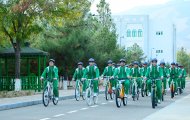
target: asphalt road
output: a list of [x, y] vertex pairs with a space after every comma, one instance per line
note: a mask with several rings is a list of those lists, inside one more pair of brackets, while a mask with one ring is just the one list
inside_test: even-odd
[[117, 108], [115, 102], [115, 100], [110, 100], [106, 101], [104, 97], [104, 95], [99, 95], [99, 101], [97, 105], [87, 106], [86, 102], [81, 100], [82, 101], [76, 101], [73, 99], [61, 101], [56, 106], [51, 103], [47, 108], [42, 105], [43, 104], [26, 107], [14, 109], [10, 110], [0, 111], [0, 120], [87, 120], [85, 119], [94, 120], [119, 120], [123, 119], [134, 120], [141, 120], [146, 117], [159, 110], [167, 106], [173, 102], [189, 94], [190, 92], [190, 87], [189, 89], [190, 84], [188, 82], [186, 89], [182, 95], [175, 96], [174, 100], [170, 98], [170, 93], [169, 91], [165, 97], [165, 101], [160, 104], [155, 108], [157, 109], [152, 109], [151, 104], [150, 97], [143, 97], [145, 98], [140, 97], [140, 100], [136, 101], [132, 101], [132, 97], [128, 99], [128, 105], [126, 106], [121, 106], [121, 108]]

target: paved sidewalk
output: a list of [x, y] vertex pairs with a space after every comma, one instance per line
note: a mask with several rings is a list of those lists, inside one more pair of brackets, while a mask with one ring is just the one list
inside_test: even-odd
[[[16, 108], [28, 106], [40, 104], [42, 103], [42, 93], [39, 93], [39, 94], [28, 96], [17, 97], [11, 98], [0, 98], [0, 111], [3, 110], [11, 109]], [[73, 89], [71, 90], [59, 90], [59, 100], [71, 99], [74, 98], [74, 91]]]
[[142, 120], [190, 120], [190, 93], [189, 95], [176, 101], [168, 106], [162, 109], [157, 112], [152, 114], [144, 119]]
[[[0, 98], [0, 111], [3, 110], [5, 110], [17, 108], [29, 106], [33, 105], [42, 104], [42, 93], [39, 93], [39, 94], [28, 96], [17, 97], [11, 98]], [[59, 90], [59, 100], [73, 99], [74, 97], [75, 92], [74, 89], [69, 89], [71, 90]], [[101, 85], [100, 90], [100, 94], [103, 93], [104, 89]]]

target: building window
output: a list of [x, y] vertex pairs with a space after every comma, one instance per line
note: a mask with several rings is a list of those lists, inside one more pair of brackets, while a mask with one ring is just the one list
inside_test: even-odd
[[131, 37], [131, 30], [129, 28], [127, 31], [127, 37]]
[[156, 53], [163, 53], [163, 50], [156, 50]]
[[139, 29], [138, 32], [138, 37], [142, 37], [143, 35], [142, 29]]
[[132, 37], [137, 37], [137, 32], [134, 28], [132, 31]]
[[158, 31], [157, 30], [156, 35], [163, 35], [163, 31]]

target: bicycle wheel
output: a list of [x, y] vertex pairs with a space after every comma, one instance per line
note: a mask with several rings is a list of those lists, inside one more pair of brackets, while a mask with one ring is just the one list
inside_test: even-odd
[[58, 100], [55, 99], [55, 96], [53, 96], [53, 104], [56, 105], [58, 104]]
[[156, 103], [155, 90], [153, 88], [151, 95], [152, 108], [155, 108], [156, 104]]
[[94, 104], [97, 104], [98, 102], [98, 94], [97, 96], [93, 96], [93, 100]]
[[43, 104], [46, 108], [48, 106], [49, 102], [49, 94], [48, 87], [46, 87], [43, 92], [42, 97]]
[[75, 89], [75, 97], [76, 101], [79, 101], [80, 99], [80, 85], [77, 85]]
[[87, 88], [86, 92], [86, 96], [85, 97], [87, 105], [89, 105], [89, 107], [92, 103], [92, 92], [91, 88]]
[[139, 96], [140, 92], [138, 86], [137, 88], [137, 94], [136, 95], [138, 101], [139, 99], [139, 97], [140, 95]]
[[120, 93], [120, 89], [116, 89], [115, 97], [116, 95], [115, 100], [116, 98], [116, 105], [119, 109], [121, 106], [121, 102]]
[[123, 105], [126, 106], [127, 104], [127, 97], [124, 97], [123, 100]]
[[109, 98], [108, 89], [108, 85], [106, 85], [105, 88], [105, 97], [107, 101]]
[[174, 88], [174, 84], [172, 83], [170, 88], [171, 92], [171, 98], [174, 98], [174, 93], [175, 95]]
[[136, 95], [135, 90], [135, 85], [133, 85], [132, 88], [132, 96], [134, 102], [135, 100]]
[[145, 85], [146, 84], [142, 83], [141, 92], [141, 96], [144, 97], [145, 95]]
[[115, 97], [114, 92], [113, 90], [111, 94], [110, 93], [110, 98], [113, 99], [114, 99], [114, 95]]

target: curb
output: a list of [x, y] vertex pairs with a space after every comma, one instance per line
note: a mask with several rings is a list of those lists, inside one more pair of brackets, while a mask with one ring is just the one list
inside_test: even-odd
[[[25, 102], [21, 102], [9, 104], [0, 105], [0, 111], [12, 109], [24, 107], [35, 105], [42, 104], [42, 100], [40, 99], [38, 100], [29, 101]], [[64, 100], [73, 99], [76, 97], [74, 95], [71, 95], [67, 96], [59, 97], [59, 101]], [[100, 94], [103, 94], [104, 92], [105, 91], [100, 91], [99, 95]]]

